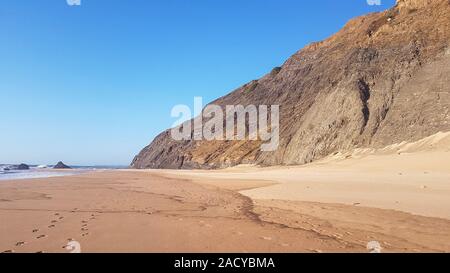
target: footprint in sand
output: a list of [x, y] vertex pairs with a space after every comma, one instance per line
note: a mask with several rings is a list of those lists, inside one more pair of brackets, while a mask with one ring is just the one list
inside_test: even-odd
[[56, 220], [52, 220], [51, 223], [53, 224], [59, 222]]
[[84, 237], [90, 235], [88, 234], [90, 233], [85, 233], [81, 235]]
[[55, 228], [57, 226], [53, 225], [49, 225], [51, 226], [48, 226], [48, 228]]
[[36, 229], [32, 230], [32, 233], [36, 233], [40, 230], [39, 229]]
[[65, 218], [62, 216], [58, 218], [60, 219], [58, 220], [61, 220]]
[[56, 216], [57, 216], [61, 215], [58, 213], [53, 214]]
[[36, 237], [36, 239], [40, 239], [48, 237], [47, 235], [40, 235]]
[[18, 242], [17, 241], [16, 246], [22, 246], [26, 244], [26, 242]]
[[12, 250], [7, 250], [5, 251], [1, 252], [3, 253], [14, 253], [14, 251]]

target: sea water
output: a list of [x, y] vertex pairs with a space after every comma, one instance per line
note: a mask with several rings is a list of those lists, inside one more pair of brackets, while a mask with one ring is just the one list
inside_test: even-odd
[[50, 168], [49, 169], [45, 169], [33, 167], [28, 170], [4, 170], [0, 165], [0, 181], [9, 180], [17, 180], [28, 179], [43, 178], [56, 177], [76, 175], [94, 171], [98, 170], [102, 170], [121, 169], [128, 167], [108, 166], [99, 166], [93, 167], [87, 166], [79, 167], [75, 167], [72, 169], [62, 171], [54, 170]]

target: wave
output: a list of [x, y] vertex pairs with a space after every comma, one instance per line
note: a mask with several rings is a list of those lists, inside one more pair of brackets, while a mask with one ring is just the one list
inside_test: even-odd
[[0, 171], [0, 181], [3, 180], [18, 180], [29, 179], [44, 178], [55, 177], [68, 176], [80, 174], [88, 172], [90, 170], [77, 170], [60, 172], [56, 171], [50, 171], [32, 170], [28, 170], [26, 171]]

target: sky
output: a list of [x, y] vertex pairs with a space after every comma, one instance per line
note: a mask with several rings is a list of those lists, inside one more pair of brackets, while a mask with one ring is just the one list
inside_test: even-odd
[[136, 154], [162, 131], [172, 126], [176, 119], [170, 116], [172, 108], [179, 103], [193, 107], [194, 96], [202, 96], [205, 103], [227, 94], [238, 87], [267, 73], [274, 67], [279, 66], [294, 53], [309, 43], [322, 40], [337, 32], [350, 18], [386, 9], [394, 5], [395, 0], [381, 0], [381, 5], [368, 5], [367, 0], [134, 0], [81, 0], [81, 6], [69, 6], [66, 0], [2, 0], [0, 7], [0, 163], [54, 164], [61, 160], [70, 165], [128, 165]]

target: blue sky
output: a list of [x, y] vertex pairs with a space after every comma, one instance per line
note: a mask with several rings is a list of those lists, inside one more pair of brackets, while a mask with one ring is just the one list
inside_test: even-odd
[[72, 165], [128, 165], [135, 154], [160, 132], [172, 125], [175, 119], [169, 115], [173, 105], [181, 104], [193, 105], [193, 96], [200, 96], [209, 101], [226, 94], [248, 81], [258, 78], [281, 64], [291, 55], [310, 42], [322, 40], [340, 29], [350, 18], [391, 7], [396, 0], [382, 0], [382, 6], [369, 6], [365, 0], [317, 0], [313, 1], [283, 0], [82, 0], [81, 6], [68, 6], [65, 0], [3, 0], [0, 6], [0, 163], [53, 164], [60, 160]]

